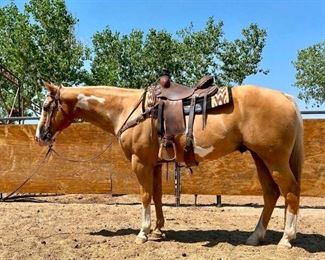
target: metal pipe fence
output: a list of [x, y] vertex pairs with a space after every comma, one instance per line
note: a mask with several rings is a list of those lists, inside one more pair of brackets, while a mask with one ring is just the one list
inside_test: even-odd
[[[22, 117], [0, 117], [0, 121], [5, 122], [21, 121], [34, 120], [39, 120], [40, 117], [34, 116], [30, 117], [26, 116]], [[325, 115], [325, 110], [313, 110], [307, 111], [309, 110], [305, 110], [300, 112], [302, 113], [300, 114], [305, 115]]]

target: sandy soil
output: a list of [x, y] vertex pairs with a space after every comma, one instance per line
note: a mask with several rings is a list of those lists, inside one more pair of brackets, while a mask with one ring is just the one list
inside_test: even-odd
[[182, 195], [182, 207], [174, 207], [174, 196], [164, 196], [164, 210], [166, 221], [165, 229], [166, 237], [164, 241], [151, 240], [141, 246], [134, 243], [141, 221], [141, 205], [137, 196], [133, 195], [113, 197], [109, 195], [66, 195], [17, 199], [13, 202], [0, 202], [0, 208], [2, 215], [0, 226], [0, 259], [178, 259], [325, 259], [325, 198], [302, 198], [302, 205], [299, 218], [297, 239], [293, 243], [293, 249], [278, 248], [276, 245], [282, 236], [283, 220], [283, 201], [280, 200], [273, 214], [266, 237], [265, 243], [259, 247], [246, 246], [245, 241], [257, 223], [262, 207], [262, 201], [260, 197], [222, 196], [224, 206], [218, 209], [215, 205], [215, 196], [198, 196], [198, 206], [193, 206], [194, 196]]

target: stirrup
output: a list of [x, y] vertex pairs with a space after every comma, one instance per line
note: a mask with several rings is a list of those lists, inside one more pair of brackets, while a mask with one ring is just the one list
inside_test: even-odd
[[[177, 160], [176, 159], [176, 146], [174, 142], [168, 142], [170, 143], [165, 142], [161, 142], [159, 149], [158, 156], [158, 157], [160, 160], [169, 162]], [[168, 144], [172, 144], [173, 151], [173, 155], [172, 157], [168, 156], [169, 154], [167, 150], [169, 149]]]

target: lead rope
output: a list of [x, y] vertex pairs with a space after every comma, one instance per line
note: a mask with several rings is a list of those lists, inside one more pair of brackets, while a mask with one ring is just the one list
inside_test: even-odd
[[[45, 156], [39, 163], [36, 167], [35, 169], [30, 176], [13, 191], [8, 195], [6, 197], [2, 198], [2, 202], [3, 201], [10, 199], [10, 197], [19, 191], [34, 175], [36, 175], [41, 167], [47, 160], [51, 154], [55, 154], [56, 156], [62, 160], [75, 163], [79, 162], [89, 162], [94, 160], [98, 158], [108, 150], [111, 146], [113, 142], [113, 139], [105, 148], [105, 149], [98, 154], [88, 159], [84, 160], [80, 160], [64, 158], [50, 145], [49, 146]], [[112, 178], [110, 174], [110, 182]]]
[[29, 177], [13, 191], [8, 195], [6, 197], [2, 198], [2, 201], [8, 200], [13, 195], [18, 191], [38, 172], [41, 166], [46, 162], [49, 157], [50, 153], [51, 155], [52, 148], [53, 147], [49, 146], [48, 150], [45, 156], [39, 163], [36, 167], [35, 169]]
[[111, 146], [113, 142], [113, 139], [104, 149], [103, 151], [102, 151], [98, 154], [88, 159], [83, 160], [71, 159], [62, 157], [51, 145], [51, 152], [52, 152], [61, 160], [76, 163], [80, 163], [89, 162], [94, 160], [98, 158], [106, 152]]

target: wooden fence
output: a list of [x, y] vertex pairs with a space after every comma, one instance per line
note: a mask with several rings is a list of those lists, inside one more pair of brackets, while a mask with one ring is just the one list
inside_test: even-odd
[[[130, 164], [125, 158], [115, 139], [110, 150], [94, 161], [83, 163], [77, 163], [67, 162], [56, 156], [52, 156], [36, 175], [19, 191], [23, 193], [102, 193], [125, 194], [138, 193], [139, 189], [135, 175], [130, 171]], [[202, 163], [195, 169], [192, 175], [186, 170], [182, 170], [181, 181], [181, 190], [182, 194], [239, 195], [253, 195], [260, 194], [261, 190], [254, 164], [249, 152], [242, 154], [236, 152], [218, 160]], [[39, 162], [43, 158], [47, 148], [38, 146], [34, 141], [35, 125], [0, 125], [0, 193], [7, 193], [16, 189], [32, 172]], [[305, 136], [305, 163], [302, 181], [302, 194], [306, 196], [325, 196], [325, 120], [304, 120]], [[91, 125], [85, 124], [74, 124], [59, 135], [54, 148], [65, 158], [76, 159], [89, 158], [101, 152], [114, 137]], [[174, 172], [171, 168], [167, 180], [164, 170], [163, 189], [165, 194], [174, 194]]]

